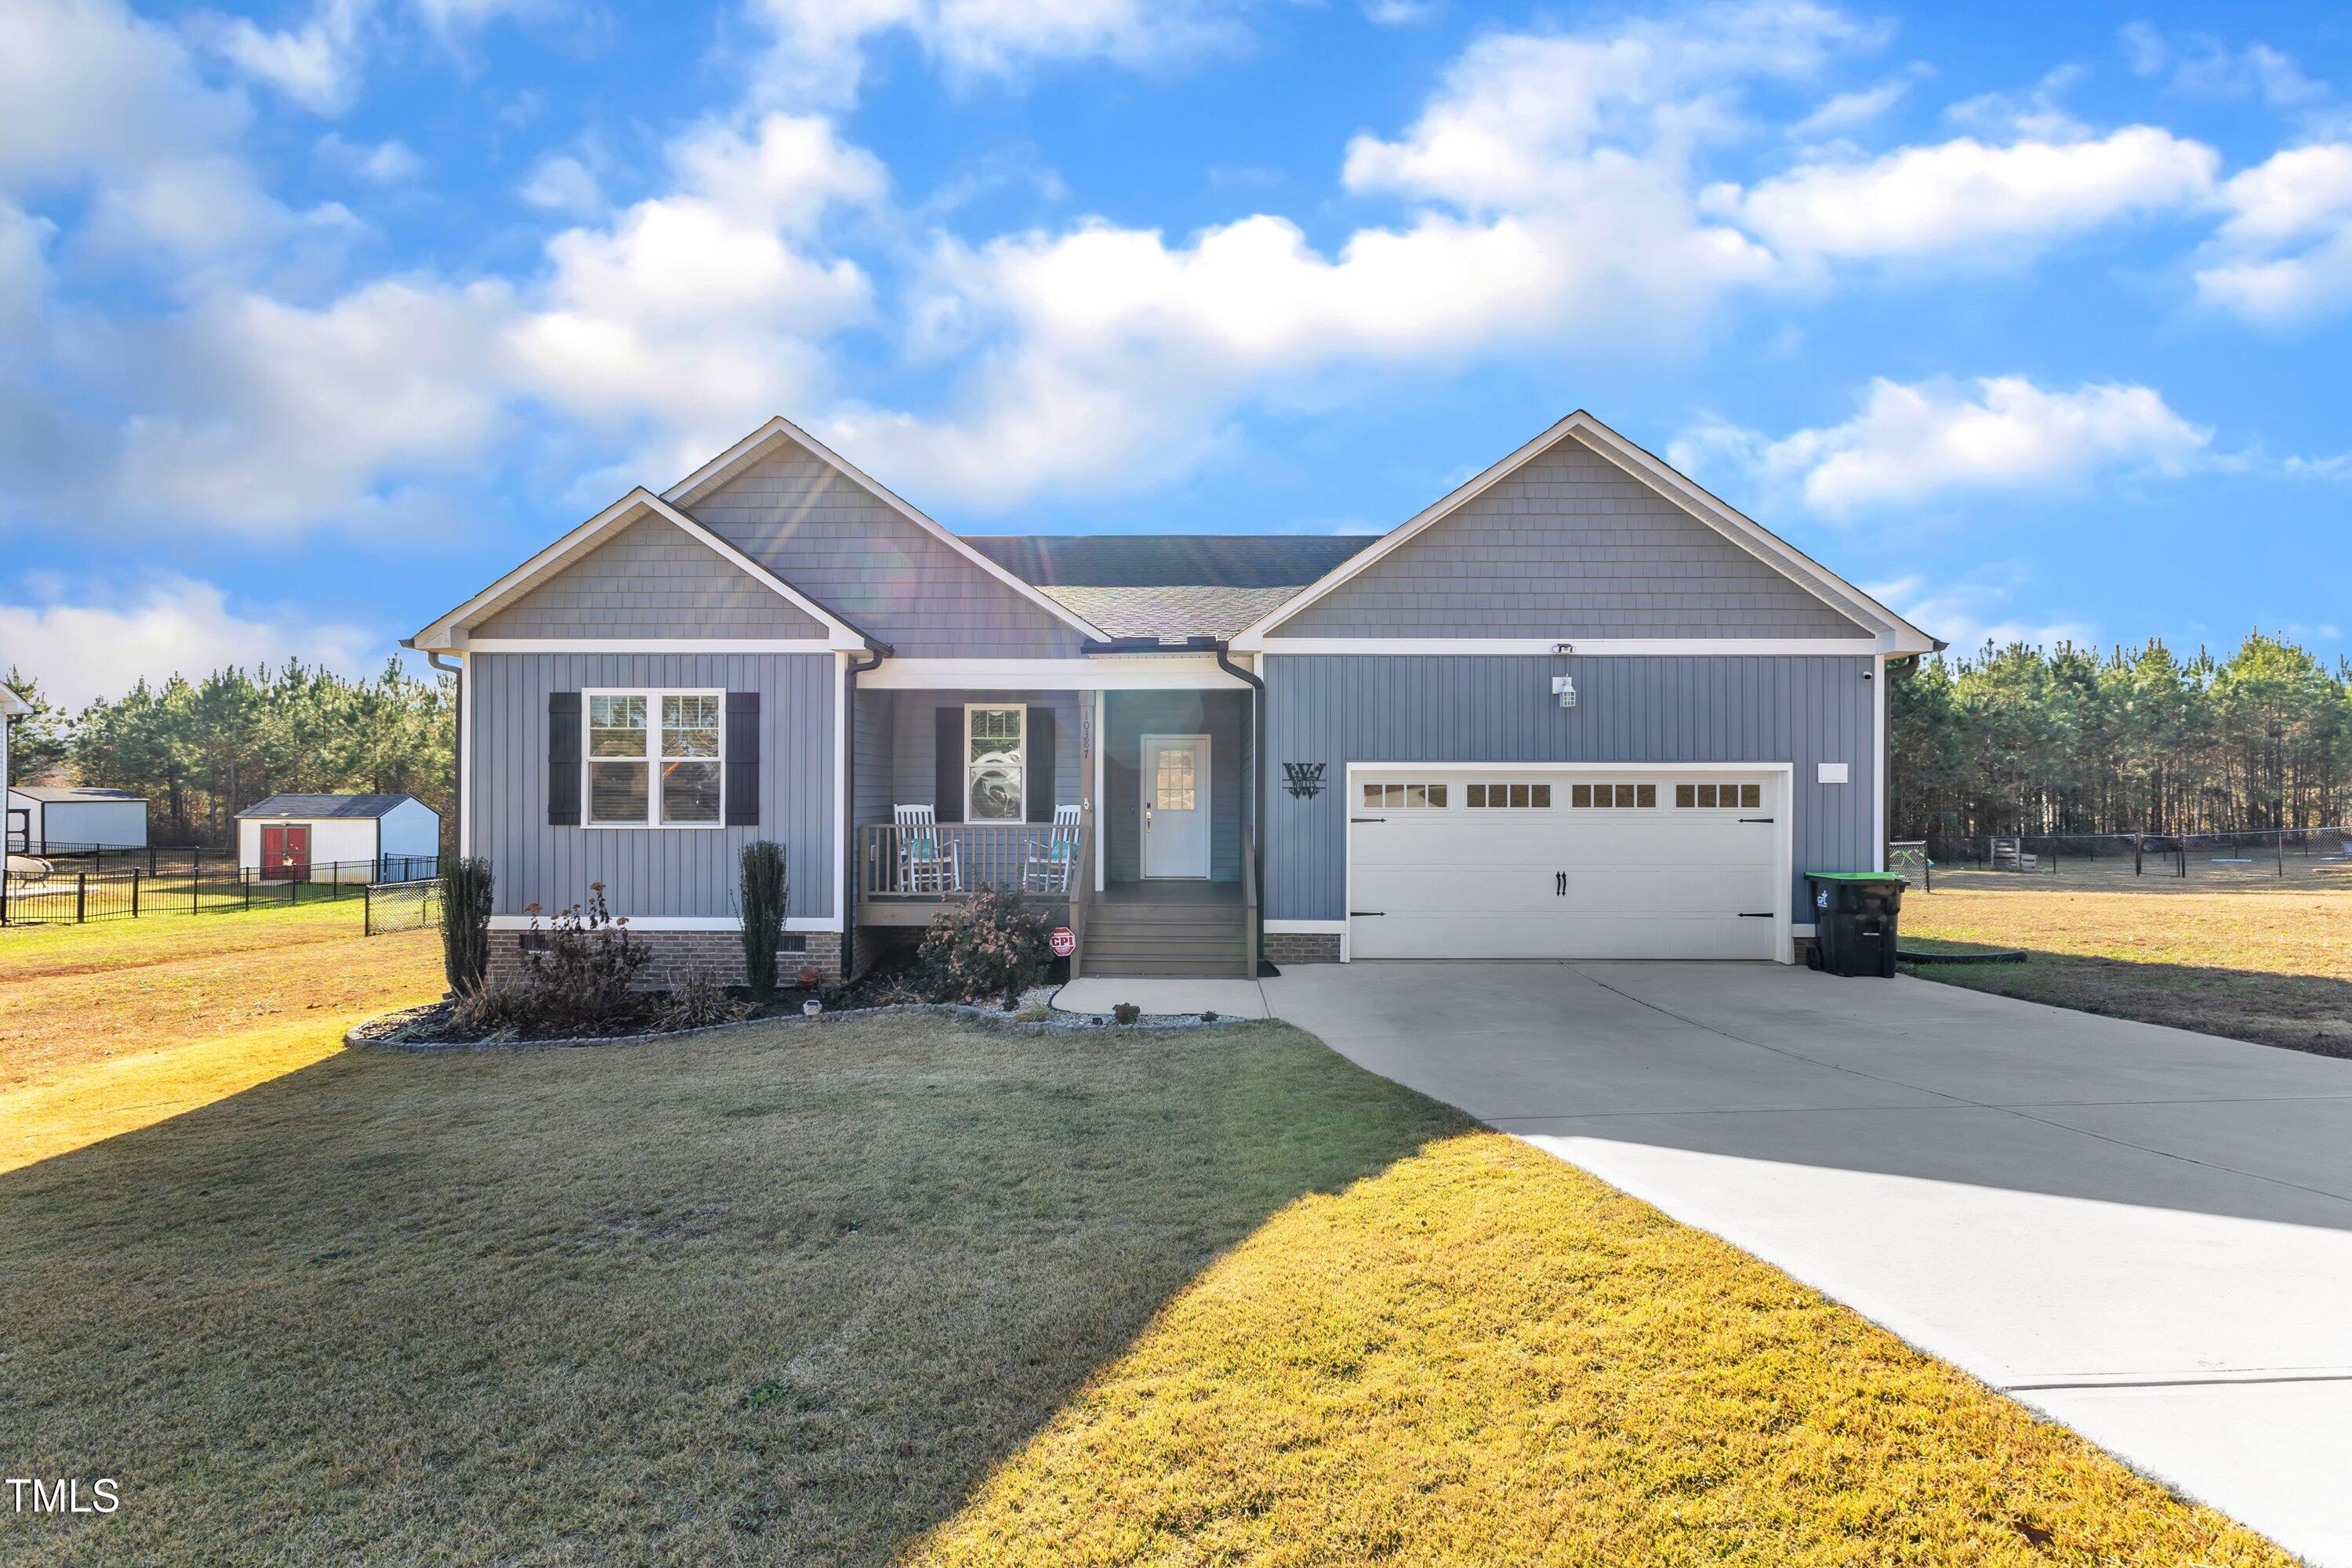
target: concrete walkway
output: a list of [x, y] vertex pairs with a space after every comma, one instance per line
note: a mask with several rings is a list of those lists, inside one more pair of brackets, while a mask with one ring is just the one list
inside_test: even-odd
[[1108, 1014], [1119, 1003], [1133, 1003], [1147, 1016], [1192, 1016], [1213, 1010], [1223, 1017], [1262, 1019], [1270, 1016], [1259, 981], [1240, 977], [1115, 978], [1088, 976], [1065, 984], [1055, 994], [1051, 1005], [1058, 1011], [1091, 1015]]
[[2017, 1002], [1917, 980], [1835, 980], [1798, 969], [1753, 964], [1360, 963], [1294, 967], [1261, 984], [1275, 1014], [1314, 1032], [1356, 1062], [1470, 1111], [1770, 1262], [2315, 1562], [2352, 1564], [2352, 1063]]

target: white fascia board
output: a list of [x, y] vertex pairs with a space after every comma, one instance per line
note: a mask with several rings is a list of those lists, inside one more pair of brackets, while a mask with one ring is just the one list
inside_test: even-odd
[[1105, 640], [1106, 634], [940, 525], [795, 424], [779, 415], [664, 492], [662, 500], [688, 507], [751, 462], [778, 439], [791, 440], [873, 494], [905, 518], [988, 574], [1072, 629], [1092, 639]]
[[825, 639], [690, 638], [614, 638], [591, 635], [572, 638], [478, 638], [468, 641], [467, 652], [486, 654], [602, 653], [663, 654], [774, 653], [825, 655], [842, 651], [835, 642]]
[[1346, 773], [1350, 780], [1359, 773], [1389, 773], [1392, 772], [1507, 773], [1766, 773], [1793, 776], [1793, 764], [1787, 762], [1742, 761], [1689, 762], [1464, 762], [1365, 761], [1349, 762]]
[[27, 715], [32, 711], [30, 704], [11, 689], [0, 685], [0, 717], [19, 717]]
[[1259, 651], [1265, 655], [1592, 657], [1723, 656], [1824, 657], [1876, 657], [1883, 651], [1875, 639], [1715, 638], [1614, 639], [1559, 638], [1464, 639], [1376, 637], [1271, 637], [1262, 639]]
[[826, 628], [823, 647], [863, 648], [866, 644], [863, 635], [661, 498], [639, 486], [406, 641], [418, 651], [450, 650], [469, 646], [465, 628], [587, 553], [608, 534], [648, 514], [661, 517]]
[[1267, 917], [1263, 923], [1266, 934], [1314, 934], [1346, 935], [1349, 922], [1344, 920], [1280, 920]]
[[1573, 436], [1595, 452], [1643, 480], [1777, 570], [1880, 633], [1891, 634], [1895, 646], [1885, 650], [1900, 654], [1934, 651], [1940, 644], [1853, 586], [1581, 410], [1577, 410], [1291, 597], [1232, 639], [1234, 648], [1256, 650], [1266, 645], [1271, 630], [1397, 550], [1566, 437]]
[[1248, 685], [1218, 667], [1213, 656], [1192, 654], [1160, 656], [1123, 654], [1066, 659], [1012, 659], [892, 658], [859, 678], [860, 689], [1011, 689], [1052, 690], [1246, 689]]

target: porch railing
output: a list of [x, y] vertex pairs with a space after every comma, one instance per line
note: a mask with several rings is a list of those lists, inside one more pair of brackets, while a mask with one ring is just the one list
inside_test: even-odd
[[985, 885], [1055, 899], [1067, 897], [1090, 876], [1090, 814], [1082, 814], [1074, 849], [1066, 859], [1051, 858], [1052, 824], [1019, 822], [950, 823], [934, 825], [863, 824], [858, 830], [861, 897], [877, 902], [937, 902], [969, 897]]

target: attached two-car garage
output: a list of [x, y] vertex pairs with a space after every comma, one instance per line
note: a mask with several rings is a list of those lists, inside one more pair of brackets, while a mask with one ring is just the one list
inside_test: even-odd
[[1349, 954], [1351, 958], [1787, 959], [1790, 951], [1788, 768], [1779, 765], [1531, 766], [1528, 765], [1351, 766], [1347, 785]]

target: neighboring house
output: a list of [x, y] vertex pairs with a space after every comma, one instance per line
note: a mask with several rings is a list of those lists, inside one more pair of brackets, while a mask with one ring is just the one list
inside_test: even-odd
[[148, 801], [134, 792], [101, 787], [18, 785], [6, 791], [11, 844], [21, 838], [26, 851], [37, 856], [97, 848], [143, 848], [148, 841]]
[[436, 874], [441, 822], [436, 812], [409, 795], [280, 793], [236, 813], [238, 868], [265, 879], [405, 880]]
[[761, 837], [788, 847], [793, 942], [829, 970], [984, 882], [1028, 886], [1082, 934], [1082, 973], [1239, 973], [1259, 930], [1268, 958], [1688, 956], [1790, 960], [1809, 931], [1801, 874], [1883, 864], [1886, 665], [1941, 645], [1580, 411], [1380, 539], [1276, 536], [959, 538], [793, 426], [777, 418], [662, 494], [637, 489], [408, 640], [462, 668], [458, 845], [495, 867], [495, 960], [510, 963], [531, 906], [564, 908], [595, 882], [669, 969], [736, 963], [735, 854]]
[[21, 818], [14, 803], [6, 800], [6, 786], [10, 779], [9, 754], [15, 720], [30, 715], [31, 706], [11, 689], [0, 685], [0, 810], [5, 810], [5, 816], [0, 816], [0, 826], [5, 826], [5, 843], [0, 843], [0, 853], [26, 849], [24, 835], [29, 810]]

